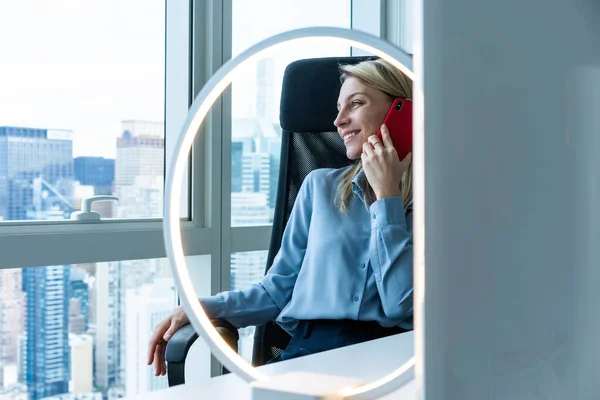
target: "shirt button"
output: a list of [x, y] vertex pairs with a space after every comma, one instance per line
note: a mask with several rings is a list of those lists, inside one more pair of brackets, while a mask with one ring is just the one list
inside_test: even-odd
[[360, 267], [362, 268], [360, 269], [364, 269], [366, 265], [364, 262], [363, 265], [362, 263]]
[[376, 215], [372, 214], [371, 217], [372, 220], [375, 220], [376, 219]]
[[352, 299], [353, 299], [353, 301], [357, 302], [359, 300], [359, 296], [358, 295], [354, 295]]

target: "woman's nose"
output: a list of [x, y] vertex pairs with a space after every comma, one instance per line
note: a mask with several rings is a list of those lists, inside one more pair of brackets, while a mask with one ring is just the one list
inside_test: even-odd
[[347, 114], [342, 111], [339, 111], [334, 121], [334, 125], [339, 128], [344, 125], [347, 124], [348, 119], [346, 115]]

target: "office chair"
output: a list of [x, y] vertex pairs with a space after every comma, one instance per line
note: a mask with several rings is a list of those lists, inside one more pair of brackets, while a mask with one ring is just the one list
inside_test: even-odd
[[[336, 105], [340, 87], [339, 64], [354, 64], [373, 57], [333, 57], [327, 58], [307, 59], [296, 61], [288, 65], [284, 73], [280, 107], [280, 124], [282, 128], [282, 137], [280, 167], [272, 232], [265, 273], [269, 270], [280, 247], [283, 233], [300, 187], [304, 179], [312, 170], [320, 168], [340, 168], [348, 165], [352, 162], [346, 156], [345, 147], [333, 124], [337, 111]], [[257, 327], [255, 331], [252, 364], [256, 367], [262, 365], [278, 355], [286, 348], [291, 337], [273, 321]], [[167, 371], [169, 387], [184, 383], [185, 358], [197, 335], [191, 325], [187, 325], [175, 333], [168, 343], [166, 350]], [[239, 336], [236, 328], [225, 320], [212, 320], [214, 326], [233, 350], [237, 351]]]

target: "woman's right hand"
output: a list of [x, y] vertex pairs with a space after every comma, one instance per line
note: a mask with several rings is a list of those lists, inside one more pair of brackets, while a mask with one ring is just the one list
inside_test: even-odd
[[167, 342], [168, 342], [175, 332], [183, 326], [189, 323], [189, 320], [182, 306], [179, 306], [174, 309], [172, 313], [155, 327], [154, 331], [150, 339], [148, 349], [148, 365], [154, 364], [154, 368], [155, 376], [162, 376], [166, 374], [166, 366], [165, 355]]

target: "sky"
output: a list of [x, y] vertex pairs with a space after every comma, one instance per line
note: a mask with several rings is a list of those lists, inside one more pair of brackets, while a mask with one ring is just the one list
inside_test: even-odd
[[[134, 119], [160, 121], [164, 119], [164, 27], [165, 0], [0, 0], [0, 82], [0, 125], [69, 130], [73, 132], [74, 156], [101, 156], [114, 158], [116, 151], [115, 139], [121, 132], [121, 121]], [[284, 30], [310, 26], [349, 26], [351, 0], [232, 0], [233, 16], [233, 55], [259, 41]], [[349, 50], [342, 45], [318, 45], [287, 47], [272, 56], [275, 60], [272, 90], [276, 105], [279, 101], [279, 86], [285, 65], [297, 58], [322, 56], [347, 55]], [[235, 117], [252, 116], [255, 108], [256, 91], [255, 68], [250, 66], [244, 79], [236, 80], [233, 85], [234, 100], [233, 113]]]

